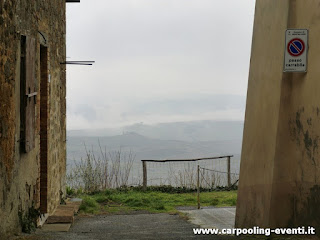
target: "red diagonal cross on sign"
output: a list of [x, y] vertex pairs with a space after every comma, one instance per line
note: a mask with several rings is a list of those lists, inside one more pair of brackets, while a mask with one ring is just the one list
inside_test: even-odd
[[290, 55], [294, 57], [298, 57], [299, 56], [304, 52], [305, 48], [305, 46], [304, 41], [298, 38], [295, 38], [290, 41], [287, 46], [287, 50]]

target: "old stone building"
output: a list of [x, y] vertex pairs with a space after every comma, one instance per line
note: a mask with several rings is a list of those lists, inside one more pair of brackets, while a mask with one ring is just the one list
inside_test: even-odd
[[38, 209], [42, 215], [52, 213], [59, 204], [65, 193], [66, 145], [66, 70], [64, 64], [66, 57], [66, 18], [65, 14], [66, 0], [35, 0], [31, 1], [17, 0], [0, 0], [0, 236], [5, 236], [21, 230], [21, 218], [27, 217], [29, 209]]

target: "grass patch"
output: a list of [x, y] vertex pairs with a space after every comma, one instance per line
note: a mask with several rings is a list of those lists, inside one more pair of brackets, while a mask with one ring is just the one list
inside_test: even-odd
[[[84, 200], [80, 208], [80, 212], [93, 214], [100, 213], [126, 213], [139, 210], [147, 211], [153, 213], [167, 212], [172, 213], [176, 213], [176, 207], [183, 206], [197, 206], [197, 193], [167, 193], [156, 191], [148, 191], [144, 192], [139, 190], [134, 189], [122, 190], [108, 189], [108, 190], [89, 195], [85, 195], [83, 194], [79, 196]], [[237, 198], [237, 191], [216, 191], [212, 192], [204, 192], [200, 194], [200, 198], [201, 206], [235, 206]]]
[[93, 196], [82, 196], [82, 200], [83, 200], [81, 205], [79, 209], [81, 212], [93, 214], [98, 213], [100, 209], [100, 206], [96, 200]]

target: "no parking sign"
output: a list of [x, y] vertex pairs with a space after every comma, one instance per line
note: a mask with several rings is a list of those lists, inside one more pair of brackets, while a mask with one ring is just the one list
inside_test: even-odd
[[308, 39], [308, 30], [306, 29], [289, 29], [287, 30], [286, 31], [285, 43], [284, 66], [284, 72], [306, 72], [307, 70], [307, 61]]

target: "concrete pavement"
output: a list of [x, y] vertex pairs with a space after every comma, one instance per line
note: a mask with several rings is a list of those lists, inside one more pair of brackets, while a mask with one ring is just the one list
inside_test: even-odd
[[164, 213], [160, 214], [142, 214], [120, 215], [104, 215], [88, 217], [76, 217], [73, 225], [68, 232], [49, 232], [38, 229], [34, 237], [39, 237], [34, 239], [71, 240], [100, 240], [109, 239], [134, 240], [169, 239], [175, 240], [196, 239], [215, 239], [219, 240], [224, 239], [235, 239], [229, 236], [205, 235], [193, 235], [193, 228], [197, 228], [198, 226], [189, 222], [177, 215], [171, 215]]
[[190, 222], [203, 228], [216, 228], [220, 229], [227, 228], [234, 228], [236, 207], [210, 207], [208, 208], [204, 207], [204, 208], [197, 210], [199, 209], [193, 210], [178, 210], [181, 212], [186, 213], [189, 218]]

